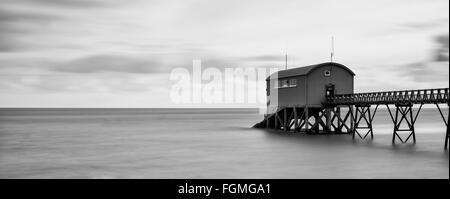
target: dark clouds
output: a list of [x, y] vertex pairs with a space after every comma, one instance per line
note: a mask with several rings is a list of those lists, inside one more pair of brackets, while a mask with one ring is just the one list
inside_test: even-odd
[[115, 92], [119, 91], [132, 92], [144, 92], [153, 89], [155, 85], [160, 86], [161, 82], [165, 83], [165, 80], [156, 79], [151, 75], [138, 75], [134, 74], [126, 75], [108, 74], [100, 75], [78, 74], [73, 74], [71, 75], [38, 75], [16, 76], [3, 76], [0, 80], [0, 90], [5, 91], [9, 93], [13, 92], [22, 91], [35, 92], [33, 91], [44, 92], [49, 92], [53, 93], [60, 92], [86, 92], [90, 93], [103, 92]]
[[42, 32], [49, 24], [53, 23], [62, 19], [63, 17], [46, 13], [42, 13], [38, 11], [22, 11], [10, 9], [0, 8], [0, 52], [22, 51], [34, 48], [38, 46], [35, 42], [25, 41], [28, 40], [34, 36], [34, 34]]
[[253, 56], [240, 58], [241, 61], [248, 61], [265, 62], [272, 62], [277, 61], [279, 62], [284, 60], [285, 58], [284, 56], [278, 55], [261, 55], [259, 56]]
[[16, 41], [12, 41], [4, 37], [0, 36], [0, 52], [8, 52], [21, 51], [27, 49], [28, 45], [27, 44], [19, 43]]
[[[402, 3], [370, 2], [346, 4], [336, 4], [336, 8], [322, 1], [311, 3], [300, 1], [281, 2], [275, 1], [226, 1], [216, 2], [196, 0], [192, 1], [132, 0], [0, 0], [0, 90], [4, 93], [23, 91], [25, 97], [28, 92], [35, 91], [43, 96], [48, 92], [83, 92], [146, 91], [150, 87], [169, 90], [168, 75], [172, 69], [180, 67], [192, 70], [192, 59], [202, 59], [202, 68], [214, 67], [221, 70], [225, 67], [275, 67], [284, 65], [284, 55], [281, 49], [289, 40], [290, 60], [300, 60], [299, 65], [306, 65], [328, 60], [329, 44], [329, 35], [336, 34], [340, 46], [338, 61], [362, 63], [353, 65], [355, 70], [366, 64], [390, 65], [394, 63], [418, 63], [371, 71], [369, 76], [388, 88], [392, 85], [409, 85], [415, 88], [421, 82], [441, 84], [449, 79], [441, 68], [448, 59], [448, 33], [435, 38], [432, 36], [448, 31], [447, 3], [438, 3], [439, 7], [431, 6], [406, 6]], [[363, 35], [364, 31], [378, 34], [392, 29], [389, 35], [385, 34], [377, 37]], [[388, 8], [381, 13], [378, 9], [364, 10], [368, 7], [376, 8]], [[359, 79], [360, 85], [364, 82], [372, 83], [371, 79]], [[378, 53], [371, 53], [368, 49], [383, 49]], [[431, 44], [436, 44], [435, 51], [428, 51]], [[408, 80], [401, 83], [390, 76]], [[441, 61], [435, 65], [428, 65], [431, 60]], [[341, 13], [352, 13], [352, 15], [335, 14], [336, 9]]]
[[124, 1], [119, 1], [79, 0], [26, 0], [20, 1], [10, 0], [0, 1], [0, 52], [13, 52], [34, 50], [52, 46], [51, 41], [47, 42], [39, 41], [39, 37], [48, 35], [65, 36], [61, 33], [73, 26], [74, 22], [78, 21], [81, 26], [86, 22], [77, 15], [81, 11], [87, 15], [92, 15], [93, 9], [109, 8], [118, 5]]
[[[443, 82], [447, 81], [448, 82], [448, 64], [442, 64], [436, 65], [428, 63], [422, 62], [416, 62], [418, 63], [413, 63], [394, 67], [385, 70], [391, 70], [395, 71], [400, 74], [398, 75], [401, 77], [408, 77], [410, 78], [417, 83], [426, 83]], [[447, 67], [447, 71], [446, 72], [444, 67]]]
[[438, 27], [442, 27], [444, 25], [449, 23], [449, 19], [447, 18], [441, 18], [443, 19], [438, 19], [431, 21], [416, 22], [404, 23], [400, 26], [403, 28], [409, 30], [418, 30], [433, 29]]
[[147, 58], [137, 57], [118, 55], [93, 55], [72, 60], [65, 63], [57, 64], [51, 69], [58, 72], [86, 73], [111, 72], [136, 73], [156, 73], [164, 71], [164, 67], [161, 62]]
[[[27, 4], [35, 6], [57, 7], [74, 8], [93, 8], [102, 7], [110, 5], [113, 1], [101, 0], [21, 0], [21, 3]], [[12, 1], [18, 2], [15, 0], [11, 1], [8, 2], [14, 2]]]
[[83, 73], [121, 72], [122, 73], [169, 73], [174, 68], [185, 68], [191, 71], [192, 67], [192, 61], [195, 59], [201, 59], [203, 68], [212, 67], [222, 69], [228, 67], [234, 68], [235, 67], [256, 67], [250, 63], [243, 64], [241, 60], [251, 60], [258, 62], [259, 66], [265, 61], [268, 63], [262, 67], [273, 67], [274, 63], [269, 62], [273, 59], [264, 60], [266, 59], [260, 57], [228, 58], [224, 57], [216, 58], [209, 56], [207, 58], [203, 59], [194, 55], [170, 54], [154, 56], [150, 55], [132, 56], [109, 54], [104, 54], [98, 55], [87, 56], [79, 58], [53, 65], [50, 70], [58, 72]]
[[439, 61], [440, 62], [445, 61], [449, 61], [449, 35], [448, 33], [446, 34], [440, 35], [434, 38], [435, 42], [438, 44], [438, 48], [436, 51], [434, 58], [435, 61]]
[[43, 13], [27, 11], [21, 11], [9, 9], [0, 8], [0, 22], [8, 24], [8, 23], [21, 22], [25, 22], [40, 23], [53, 20], [57, 18], [56, 17], [47, 13]]
[[394, 23], [388, 28], [380, 30], [381, 31], [373, 31], [368, 35], [375, 36], [389, 36], [395, 34], [406, 34], [414, 32], [436, 31], [442, 29], [442, 28], [447, 26], [448, 27], [449, 22], [449, 18], [434, 18], [436, 19], [428, 20], [416, 20], [412, 22]]

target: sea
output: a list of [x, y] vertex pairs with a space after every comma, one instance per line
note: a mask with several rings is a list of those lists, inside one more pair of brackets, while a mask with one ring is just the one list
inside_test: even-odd
[[[0, 113], [0, 179], [59, 178], [107, 178], [154, 178], [159, 179], [198, 178], [202, 179], [217, 178], [225, 179], [238, 178], [326, 179], [331, 178], [371, 179], [410, 178], [449, 178], [449, 153], [444, 148], [446, 127], [437, 109], [422, 109], [416, 123], [416, 143], [392, 144], [393, 124], [386, 110], [379, 109], [374, 119], [374, 139], [352, 139], [351, 135], [313, 135], [252, 128], [255, 123], [260, 122], [263, 118], [258, 109], [106, 109], [25, 108], [1, 108]], [[443, 109], [445, 117], [449, 110]]]

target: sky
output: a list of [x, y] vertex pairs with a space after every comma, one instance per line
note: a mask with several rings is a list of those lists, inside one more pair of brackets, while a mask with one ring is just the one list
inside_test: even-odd
[[[330, 37], [334, 37], [334, 61], [346, 65], [355, 72], [355, 92], [448, 87], [449, 51], [449, 1], [445, 0], [338, 0], [291, 1], [273, 0], [132, 0], [0, 0], [0, 107], [155, 107], [159, 108], [184, 107], [251, 107], [255, 105], [219, 104], [176, 104], [169, 97], [174, 83], [169, 76], [175, 68], [185, 68], [191, 72], [193, 60], [201, 60], [203, 68], [214, 67], [221, 70], [227, 67], [284, 68], [284, 56], [287, 51], [289, 68], [326, 62], [330, 59]], [[264, 88], [257, 91], [264, 93]]]

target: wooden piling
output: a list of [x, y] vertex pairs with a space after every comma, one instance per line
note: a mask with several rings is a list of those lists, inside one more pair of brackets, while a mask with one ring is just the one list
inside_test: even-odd
[[294, 115], [294, 133], [298, 131], [298, 120], [297, 109], [295, 105], [293, 108], [294, 113], [293, 111]]
[[309, 130], [309, 108], [307, 107], [304, 108], [305, 118], [304, 117], [305, 125], [305, 131], [308, 132]]

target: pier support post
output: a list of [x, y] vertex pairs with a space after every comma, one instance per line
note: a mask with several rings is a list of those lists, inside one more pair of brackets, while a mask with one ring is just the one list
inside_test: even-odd
[[[392, 140], [392, 144], [395, 144], [396, 137], [397, 138], [403, 143], [407, 143], [407, 142], [412, 136], [413, 142], [414, 143], [416, 143], [415, 130], [414, 125], [417, 118], [419, 114], [423, 104], [421, 104], [421, 105], [417, 112], [415, 117], [413, 117], [413, 104], [411, 103], [399, 103], [395, 104], [396, 109], [395, 116], [392, 113], [388, 105], [387, 106], [389, 113], [394, 124], [394, 127]], [[409, 134], [405, 140], [403, 140], [399, 133], [400, 132], [409, 132]], [[406, 127], [402, 128], [401, 129], [401, 125], [406, 123]]]
[[350, 120], [350, 126], [351, 132], [353, 132], [355, 128], [354, 121], [355, 120], [354, 117], [355, 119], [354, 115], [353, 106], [351, 105], [349, 105], [348, 109], [349, 107], [350, 117], [351, 117]]
[[450, 139], [449, 129], [448, 125], [448, 121], [450, 121], [450, 111], [449, 111], [447, 119], [447, 123], [446, 126], [447, 124], [446, 130], [445, 145], [445, 150], [449, 149], [448, 148], [448, 143]]
[[[371, 139], [373, 139], [373, 132], [372, 123], [375, 115], [378, 108], [378, 105], [377, 105], [373, 114], [371, 114], [371, 110], [370, 109], [371, 105], [365, 104], [361, 104], [363, 105], [356, 105], [355, 108], [355, 116], [353, 119], [354, 124], [354, 128], [352, 130], [352, 139], [355, 139], [355, 135], [357, 135], [363, 140], [370, 134]], [[365, 129], [366, 131], [364, 135], [365, 136], [362, 136], [360, 131], [358, 131], [362, 129]], [[361, 121], [364, 121], [365, 125], [361, 125]]]
[[449, 149], [448, 148], [448, 143], [450, 139], [450, 137], [448, 123], [450, 120], [450, 111], [449, 111], [447, 119], [447, 121], [446, 126], [447, 124], [446, 130], [445, 145], [445, 150]]
[[[449, 129], [448, 124], [450, 120], [450, 110], [448, 110], [448, 113], [447, 120], [446, 120], [444, 115], [441, 110], [438, 103], [434, 104], [436, 105], [443, 120], [445, 125], [446, 125], [446, 132], [445, 139], [445, 143], [444, 147], [446, 151], [448, 148], [449, 138], [450, 140]], [[450, 104], [446, 104], [449, 106], [450, 106]]]

